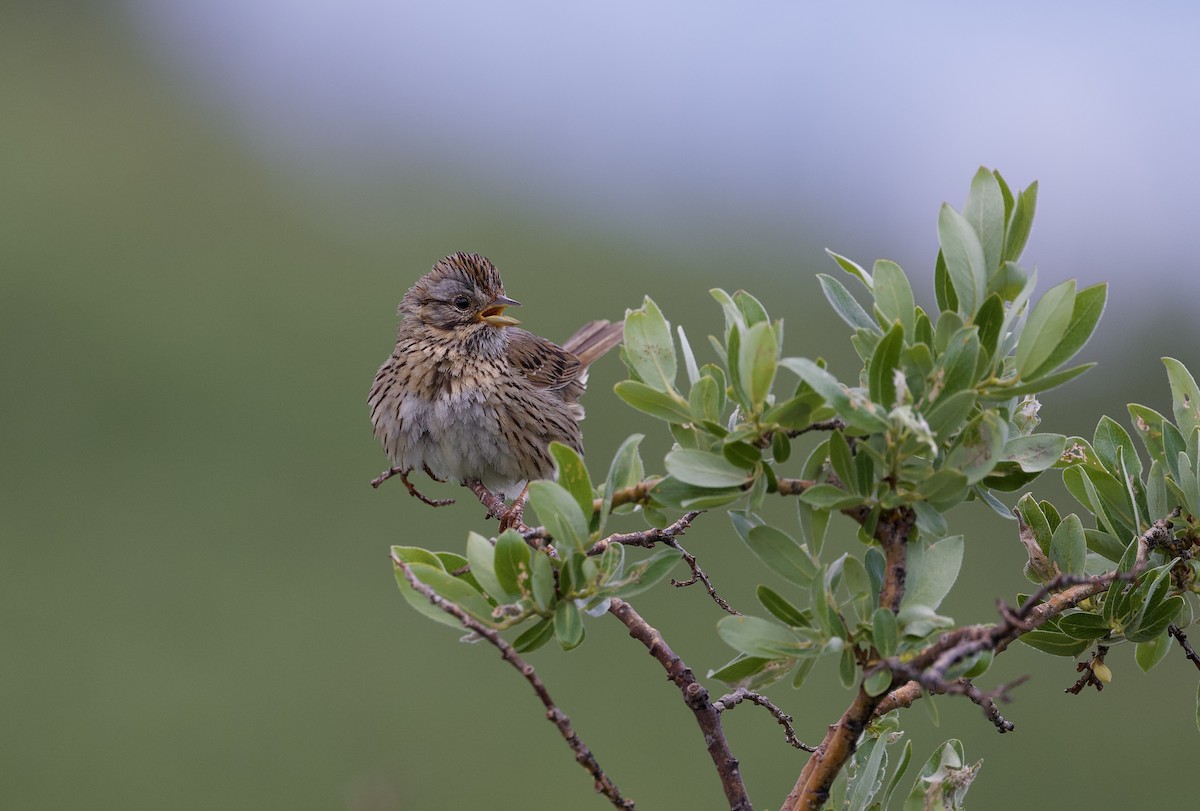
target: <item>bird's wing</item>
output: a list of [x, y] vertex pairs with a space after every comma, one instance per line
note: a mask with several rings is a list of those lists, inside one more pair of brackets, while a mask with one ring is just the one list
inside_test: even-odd
[[508, 357], [514, 369], [538, 387], [554, 390], [561, 390], [578, 381], [581, 369], [580, 361], [575, 355], [563, 349], [552, 342], [521, 329], [508, 328]]

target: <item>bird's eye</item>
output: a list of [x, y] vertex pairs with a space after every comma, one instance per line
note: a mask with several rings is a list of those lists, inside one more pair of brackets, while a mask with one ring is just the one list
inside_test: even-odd
[[470, 305], [470, 301], [468, 297], [464, 295], [460, 295], [453, 300], [453, 304], [459, 311], [466, 311]]

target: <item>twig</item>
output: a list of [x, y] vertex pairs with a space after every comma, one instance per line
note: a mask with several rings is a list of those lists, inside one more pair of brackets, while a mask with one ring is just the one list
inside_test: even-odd
[[1168, 625], [1168, 633], [1177, 640], [1184, 652], [1187, 659], [1191, 661], [1200, 670], [1200, 658], [1189, 643], [1187, 637], [1180, 628], [1173, 624]]
[[739, 688], [713, 702], [713, 706], [718, 712], [722, 712], [735, 706], [742, 701], [749, 701], [768, 710], [780, 725], [784, 727], [786, 740], [792, 747], [811, 752], [816, 751], [816, 747], [811, 746], [800, 741], [796, 736], [792, 725], [793, 717], [785, 713], [765, 696], [744, 688]]
[[733, 755], [723, 732], [719, 712], [709, 700], [707, 691], [696, 679], [691, 669], [669, 647], [658, 630], [651, 626], [624, 600], [613, 598], [609, 611], [626, 626], [631, 637], [641, 642], [666, 671], [668, 677], [681, 691], [685, 703], [694, 715], [703, 734], [706, 746], [718, 774], [731, 811], [751, 811], [752, 807], [741, 776], [739, 762]]
[[670, 544], [676, 536], [684, 534], [694, 520], [703, 511], [689, 511], [676, 521], [664, 528], [652, 528], [642, 531], [627, 533], [616, 533], [598, 541], [588, 550], [587, 555], [592, 556], [601, 555], [612, 543], [645, 548], [651, 548], [659, 543]]
[[453, 617], [466, 628], [493, 645], [500, 651], [502, 658], [520, 672], [530, 685], [545, 708], [547, 718], [554, 724], [573, 753], [577, 762], [586, 769], [593, 779], [596, 791], [604, 795], [615, 808], [633, 810], [635, 806], [633, 801], [622, 797], [619, 790], [601, 768], [593, 755], [571, 726], [569, 717], [558, 708], [532, 666], [523, 660], [509, 644], [497, 632], [472, 617], [458, 605], [440, 596], [430, 587], [420, 581], [405, 562], [393, 553], [393, 564], [400, 569], [413, 588], [422, 594], [435, 606]]
[[[618, 489], [613, 492], [611, 504], [612, 509], [631, 503], [641, 504], [646, 502], [649, 498], [650, 491], [662, 480], [658, 477], [651, 477], [628, 487]], [[593, 514], [601, 511], [604, 499], [600, 498], [593, 501]]]
[[696, 558], [685, 550], [676, 540], [672, 539], [666, 543], [679, 551], [692, 572], [692, 577], [685, 581], [681, 581], [671, 578], [670, 582], [673, 587], [685, 587], [693, 585], [698, 582], [702, 583], [710, 596], [718, 606], [730, 614], [739, 615], [738, 611], [732, 608], [729, 603], [719, 596], [707, 575], [698, 564]]
[[[986, 717], [1002, 733], [1014, 730], [1015, 725], [1003, 718], [996, 707], [996, 702], [1007, 702], [1011, 700], [1011, 691], [1029, 679], [1026, 675], [986, 692], [979, 690], [970, 680], [962, 679], [947, 683], [954, 689], [935, 691], [939, 694], [958, 694], [963, 695], [983, 709]], [[875, 708], [874, 717], [877, 718], [895, 709], [909, 707], [918, 699], [927, 694], [918, 680], [910, 680], [886, 694]]]
[[1065, 693], [1077, 695], [1087, 686], [1094, 686], [1098, 692], [1104, 690], [1105, 682], [1096, 672], [1096, 665], [1104, 665], [1104, 658], [1108, 651], [1108, 646], [1098, 645], [1095, 653], [1089, 661], [1077, 663], [1076, 669], [1083, 674], [1074, 684], [1064, 690]]
[[789, 478], [781, 478], [777, 480], [777, 492], [781, 495], [789, 496], [792, 495], [799, 495], [816, 484], [815, 480]]

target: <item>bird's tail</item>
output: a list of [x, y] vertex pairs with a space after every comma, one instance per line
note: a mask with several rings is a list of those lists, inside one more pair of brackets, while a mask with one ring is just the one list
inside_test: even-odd
[[623, 335], [623, 322], [612, 323], [606, 320], [596, 320], [585, 324], [562, 344], [562, 348], [573, 354], [579, 359], [581, 366], [585, 368], [621, 342]]

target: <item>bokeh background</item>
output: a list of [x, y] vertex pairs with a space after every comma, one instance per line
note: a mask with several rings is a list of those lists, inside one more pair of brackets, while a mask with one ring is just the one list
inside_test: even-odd
[[[392, 486], [366, 486], [386, 462], [371, 436], [364, 399], [374, 371], [391, 347], [397, 299], [442, 254], [474, 249], [496, 260], [531, 329], [560, 340], [585, 318], [619, 316], [649, 293], [700, 347], [721, 321], [708, 287], [748, 288], [786, 319], [790, 353], [826, 356], [844, 377], [854, 369], [845, 328], [828, 313], [813, 274], [837, 271], [821, 250], [827, 246], [867, 264], [880, 256], [900, 261], [928, 304], [938, 204], [961, 205], [978, 164], [1000, 168], [1014, 187], [1041, 180], [1038, 221], [1025, 256], [1047, 287], [1065, 278], [1111, 282], [1110, 307], [1085, 355], [1101, 369], [1043, 398], [1047, 429], [1089, 434], [1103, 412], [1124, 419], [1127, 401], [1169, 409], [1162, 354], [1200, 368], [1196, 342], [1197, 49], [1198, 12], [1184, 3], [1137, 10], [1111, 3], [945, 7], [938, 4], [634, 3], [130, 0], [123, 3], [0, 3], [0, 807], [28, 809], [601, 809], [526, 685], [495, 654], [417, 616], [396, 593], [386, 550], [394, 542], [462, 551], [467, 531], [486, 527], [471, 498], [434, 513]], [[1101, 694], [1065, 695], [1073, 664], [1017, 646], [998, 661], [987, 683], [1033, 673], [1006, 711], [1018, 731], [1001, 737], [963, 700], [907, 713], [919, 764], [942, 738], [958, 736], [985, 766], [970, 796], [972, 809], [1190, 807], [1196, 670], [1176, 652], [1145, 678], [1124, 646], [1111, 657], [1116, 681]], [[658, 669], [615, 621], [590, 620], [586, 645], [568, 655], [547, 648], [531, 658], [616, 783], [644, 809], [721, 808], [719, 789], [690, 716]], [[975, 504], [952, 516], [968, 539], [966, 571], [945, 609], [963, 622], [991, 619], [994, 600], [1026, 587], [1014, 527]], [[757, 807], [777, 807], [803, 762], [765, 712], [740, 707], [726, 722]], [[700, 674], [731, 656], [712, 633], [720, 612], [700, 591], [659, 590], [637, 605]], [[660, 429], [610, 394], [621, 365], [612, 357], [594, 369], [585, 427], [594, 477], [628, 432], [648, 432], [647, 459], [667, 449]], [[743, 553], [720, 513], [703, 518], [685, 538], [730, 601], [752, 611], [755, 583], [782, 584]], [[770, 691], [814, 742], [849, 700], [827, 663], [802, 691]], [[1036, 491], [1072, 507], [1050, 476]]]

